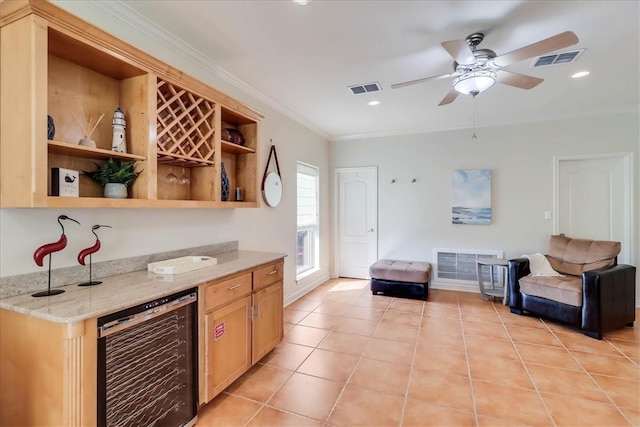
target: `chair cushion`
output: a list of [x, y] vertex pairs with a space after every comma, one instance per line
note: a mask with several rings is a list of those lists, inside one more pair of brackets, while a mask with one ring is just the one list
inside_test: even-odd
[[369, 273], [372, 278], [393, 281], [419, 283], [429, 283], [431, 276], [432, 265], [428, 262], [407, 261], [387, 259], [381, 259], [370, 266]]
[[519, 279], [520, 289], [521, 292], [528, 295], [540, 297], [578, 307], [582, 306], [582, 278], [579, 276], [532, 276], [528, 275]]
[[583, 272], [615, 265], [616, 256], [620, 253], [621, 247], [620, 242], [579, 239], [571, 238], [560, 235], [555, 235], [550, 237], [548, 259], [553, 269], [558, 272], [569, 275], [580, 276]]

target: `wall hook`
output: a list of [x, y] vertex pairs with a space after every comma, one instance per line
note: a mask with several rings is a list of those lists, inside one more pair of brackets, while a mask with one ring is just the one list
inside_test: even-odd
[[396, 182], [396, 179], [391, 179], [390, 182], [392, 184]]
[[411, 181], [411, 183], [414, 183], [418, 180], [416, 178], [412, 178]]

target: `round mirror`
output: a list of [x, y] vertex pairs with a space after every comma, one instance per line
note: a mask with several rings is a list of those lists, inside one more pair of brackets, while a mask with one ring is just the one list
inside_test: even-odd
[[262, 191], [264, 200], [268, 206], [275, 207], [280, 203], [282, 196], [283, 190], [282, 181], [279, 175], [275, 172], [269, 172], [266, 177], [264, 183], [264, 187]]

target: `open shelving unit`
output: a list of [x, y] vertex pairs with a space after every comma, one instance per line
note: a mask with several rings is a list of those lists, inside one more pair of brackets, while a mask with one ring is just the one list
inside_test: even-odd
[[[263, 115], [222, 93], [44, 1], [24, 0], [11, 2], [0, 11], [0, 58], [3, 72], [0, 78], [0, 179], [3, 184], [0, 203], [4, 207], [175, 207], [204, 208], [235, 207], [258, 207], [258, 125]], [[102, 197], [102, 187], [82, 174], [109, 158], [117, 158], [137, 162], [135, 169], [143, 171], [130, 189], [128, 199], [106, 199]], [[80, 171], [79, 197], [54, 197], [50, 190], [50, 170], [57, 167]], [[126, 122], [125, 137], [128, 153], [111, 151], [113, 113], [117, 107], [124, 111]], [[74, 117], [85, 115], [95, 120], [105, 114], [91, 136], [96, 142], [96, 149], [77, 145], [83, 134]], [[244, 146], [221, 140], [222, 129], [232, 129], [243, 134]], [[232, 191], [229, 201], [222, 201], [221, 166], [224, 162]], [[55, 124], [54, 140], [48, 140], [44, 124], [51, 115]], [[243, 188], [243, 201], [233, 201], [235, 187]], [[165, 178], [170, 174], [183, 178], [178, 184]]]

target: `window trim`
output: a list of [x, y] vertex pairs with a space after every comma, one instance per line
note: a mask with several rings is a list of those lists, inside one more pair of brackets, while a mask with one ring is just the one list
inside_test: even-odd
[[[302, 162], [297, 162], [296, 179], [296, 280], [300, 280], [301, 278], [305, 277], [319, 269], [319, 249], [320, 227], [319, 196], [319, 178], [320, 172], [318, 167]], [[306, 175], [314, 178], [315, 202], [315, 224], [310, 224], [298, 225], [299, 220], [298, 215], [300, 208], [298, 201], [298, 195], [299, 187], [298, 176], [301, 174]], [[300, 247], [298, 244], [298, 234], [302, 231], [308, 231], [312, 237], [311, 241], [309, 242], [310, 262], [301, 267], [298, 266], [298, 252]]]

